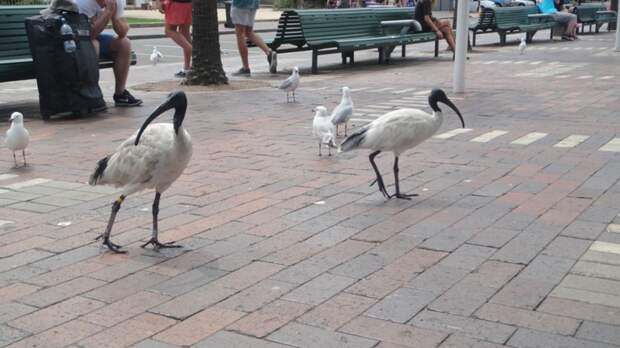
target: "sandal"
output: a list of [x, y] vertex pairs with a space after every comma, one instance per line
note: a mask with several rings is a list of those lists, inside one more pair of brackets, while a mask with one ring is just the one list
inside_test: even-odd
[[575, 39], [567, 35], [562, 35], [562, 40], [565, 41], [572, 41]]

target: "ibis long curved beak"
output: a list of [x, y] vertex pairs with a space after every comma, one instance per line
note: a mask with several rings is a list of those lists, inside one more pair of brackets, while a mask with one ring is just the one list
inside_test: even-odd
[[137, 146], [141, 136], [150, 123], [160, 115], [169, 110], [174, 108], [175, 112], [173, 122], [175, 134], [178, 134], [178, 130], [181, 126], [184, 119], [187, 107], [187, 99], [185, 93], [182, 91], [177, 91], [169, 94], [166, 100], [145, 120], [138, 133], [135, 140], [135, 146]]
[[465, 125], [464, 120], [460, 112], [456, 106], [446, 97], [446, 98], [442, 100], [437, 100], [450, 107], [458, 116], [461, 121], [462, 125], [462, 128], [465, 128]]

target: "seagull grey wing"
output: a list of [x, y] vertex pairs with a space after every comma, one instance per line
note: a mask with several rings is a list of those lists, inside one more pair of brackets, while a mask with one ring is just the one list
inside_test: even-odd
[[332, 117], [332, 122], [335, 124], [341, 124], [347, 122], [350, 117], [352, 116], [353, 110], [353, 109], [352, 105], [340, 106], [341, 105], [334, 110], [334, 114]]
[[279, 88], [279, 89], [284, 90], [285, 90], [291, 87], [293, 83], [293, 79], [294, 78], [290, 77], [288, 78], [282, 82]]

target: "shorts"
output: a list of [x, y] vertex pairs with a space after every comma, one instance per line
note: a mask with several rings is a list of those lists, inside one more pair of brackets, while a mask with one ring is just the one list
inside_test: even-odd
[[557, 12], [552, 14], [553, 17], [556, 22], [561, 25], [566, 25], [572, 22], [576, 22], [578, 17], [574, 14], [569, 13], [565, 12]]
[[165, 12], [165, 20], [166, 24], [171, 25], [191, 25], [192, 21], [192, 3], [190, 2], [187, 3], [171, 1], [166, 7]]
[[99, 57], [102, 58], [109, 60], [113, 60], [114, 58], [111, 51], [111, 45], [112, 41], [117, 37], [112, 34], [108, 33], [102, 33], [96, 38], [99, 42]]
[[233, 24], [238, 25], [249, 27], [254, 27], [255, 18], [257, 9], [237, 8], [233, 6], [230, 13]]

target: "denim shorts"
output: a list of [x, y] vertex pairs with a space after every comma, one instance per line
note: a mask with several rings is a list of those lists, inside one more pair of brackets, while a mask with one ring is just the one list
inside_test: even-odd
[[96, 38], [99, 42], [100, 47], [99, 48], [99, 57], [102, 58], [109, 60], [113, 60], [113, 56], [111, 52], [111, 44], [115, 37], [113, 34], [107, 33], [102, 33]]

